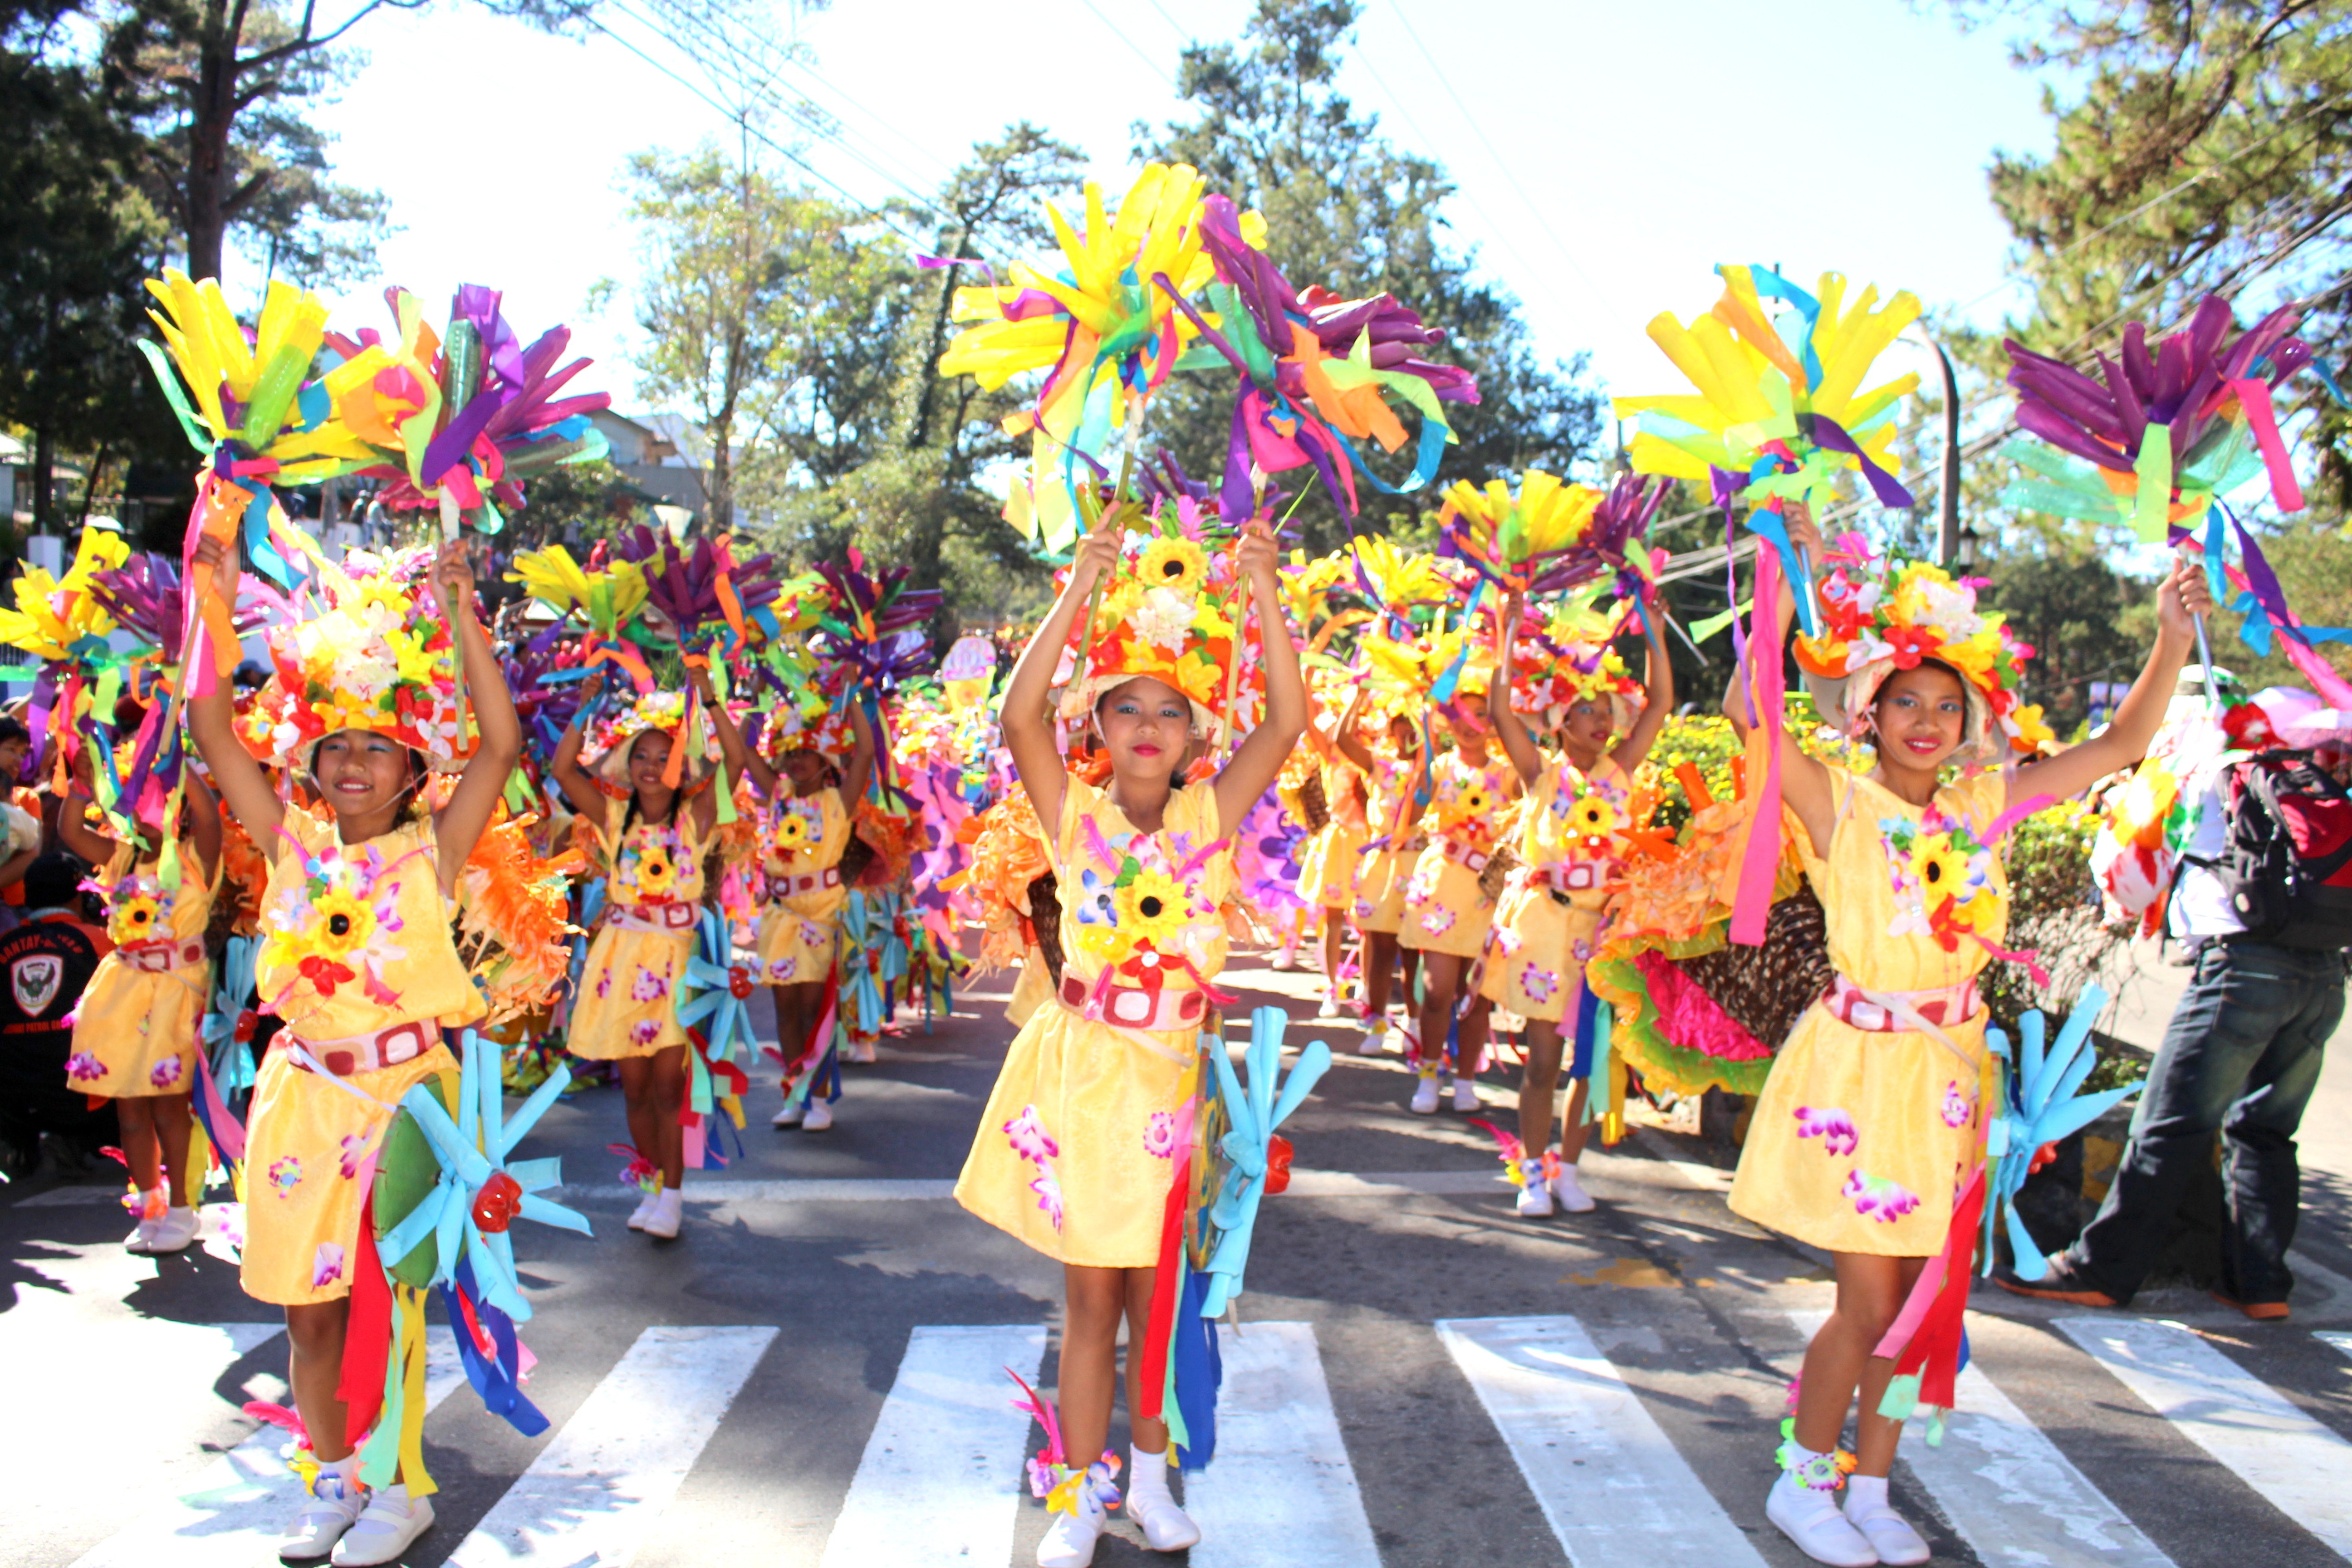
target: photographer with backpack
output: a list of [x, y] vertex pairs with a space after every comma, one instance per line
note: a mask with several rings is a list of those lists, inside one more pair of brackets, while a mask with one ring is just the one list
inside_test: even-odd
[[[2259, 1321], [2285, 1320], [2292, 1278], [2285, 1260], [2296, 1226], [2301, 1186], [2294, 1136], [2321, 1073], [2326, 1044], [2344, 1016], [2347, 950], [2352, 934], [2352, 740], [2321, 727], [2342, 715], [2319, 713], [2307, 693], [2275, 690], [2223, 716], [2226, 750], [2189, 772], [2180, 793], [2193, 814], [2168, 912], [2168, 930], [2195, 953], [2192, 975], [2150, 1069], [2115, 1178], [2094, 1221], [2036, 1282], [2000, 1269], [1995, 1282], [2017, 1294], [2105, 1309], [2126, 1305], [2163, 1253], [2191, 1177], [2212, 1159], [2216, 1133], [2226, 1141], [2226, 1210], [2219, 1300]], [[2317, 744], [2309, 750], [2279, 749], [2279, 738]]]

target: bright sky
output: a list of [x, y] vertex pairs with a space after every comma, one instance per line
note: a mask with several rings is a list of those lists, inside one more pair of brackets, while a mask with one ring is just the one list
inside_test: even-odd
[[[1990, 321], [2020, 297], [2005, 281], [2006, 232], [1985, 195], [1984, 169], [1995, 150], [2047, 147], [2037, 82], [2011, 67], [1999, 33], [1962, 34], [1933, 0], [1814, 0], [1799, 25], [1766, 27], [1753, 1], [1370, 0], [1342, 86], [1398, 144], [1442, 162], [1461, 188], [1444, 216], [1492, 275], [1523, 300], [1541, 349], [1559, 357], [1586, 348], [1612, 392], [1672, 391], [1678, 380], [1642, 329], [1662, 309], [1693, 315], [1713, 301], [1717, 261], [1775, 263], [1806, 285], [1825, 267]], [[446, 0], [425, 14], [381, 13], [357, 29], [372, 68], [327, 114], [340, 178], [384, 191], [399, 231], [385, 247], [382, 273], [439, 305], [460, 280], [504, 288], [509, 319], [525, 336], [567, 321], [627, 411], [639, 407], [626, 366], [632, 327], [625, 302], [596, 319], [584, 307], [595, 279], [630, 280], [635, 253], [617, 179], [630, 153], [730, 136], [727, 116], [608, 36], [560, 41]], [[1087, 151], [1108, 190], [1124, 183], [1131, 122], [1177, 114], [1171, 79], [1189, 26], [1210, 40], [1236, 37], [1251, 0], [1076, 0], [1021, 12], [920, 0], [843, 0], [803, 26], [814, 67], [803, 90], [843, 121], [849, 150], [814, 143], [808, 161], [862, 201], [895, 195], [892, 180], [928, 193], [979, 138], [1025, 117]], [[643, 0], [605, 0], [612, 30], [699, 87], [698, 69], [646, 24]], [[335, 303], [341, 321], [383, 320], [373, 284]]]

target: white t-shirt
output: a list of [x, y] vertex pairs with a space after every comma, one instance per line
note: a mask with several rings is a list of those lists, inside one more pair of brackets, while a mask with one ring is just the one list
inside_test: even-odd
[[2190, 863], [2191, 858], [2208, 861], [2218, 858], [2225, 847], [2227, 836], [2226, 804], [2223, 794], [2229, 763], [2218, 757], [2197, 767], [2183, 792], [2190, 803], [2191, 818], [2168, 917], [2168, 927], [2172, 936], [2188, 942], [2240, 934], [2244, 931], [2217, 873], [2208, 867]]

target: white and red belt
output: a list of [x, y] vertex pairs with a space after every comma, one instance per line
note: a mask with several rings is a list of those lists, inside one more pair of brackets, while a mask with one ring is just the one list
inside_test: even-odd
[[1531, 884], [1557, 893], [1593, 890], [1605, 886], [1611, 868], [1609, 862], [1594, 860], [1572, 860], [1561, 864], [1531, 868], [1528, 878]]
[[1869, 1032], [1895, 1032], [1916, 1029], [1915, 1019], [1940, 1027], [1957, 1025], [1975, 1016], [1983, 1007], [1974, 977], [1951, 986], [1920, 991], [1893, 993], [1867, 991], [1843, 973], [1838, 973], [1821, 1003], [1831, 1014], [1854, 1028]]
[[113, 950], [126, 965], [146, 973], [163, 973], [176, 969], [203, 963], [207, 956], [201, 940], [150, 939], [119, 945]]
[[1064, 974], [1058, 995], [1065, 1005], [1090, 1019], [1127, 1028], [1150, 1032], [1171, 1032], [1197, 1026], [1205, 1015], [1208, 1001], [1202, 991], [1111, 986], [1095, 988], [1074, 974]]
[[441, 1029], [432, 1019], [399, 1024], [372, 1034], [328, 1040], [307, 1039], [282, 1030], [270, 1040], [271, 1053], [293, 1053], [298, 1047], [310, 1060], [306, 1062], [301, 1055], [292, 1056], [295, 1065], [308, 1071], [311, 1061], [338, 1078], [377, 1070], [413, 1060], [438, 1043]]
[[816, 890], [835, 889], [842, 885], [838, 867], [828, 867], [818, 872], [790, 874], [770, 874], [767, 879], [767, 896], [771, 899], [787, 898]]
[[696, 905], [686, 901], [657, 904], [615, 904], [608, 906], [602, 919], [605, 925], [631, 931], [686, 932], [695, 928], [698, 917]]
[[1475, 873], [1483, 871], [1490, 862], [1490, 854], [1449, 838], [1441, 838], [1439, 842], [1442, 853], [1445, 858], [1462, 865]]

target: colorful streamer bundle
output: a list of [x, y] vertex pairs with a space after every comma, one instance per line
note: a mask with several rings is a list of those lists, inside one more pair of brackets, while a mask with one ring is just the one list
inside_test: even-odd
[[635, 564], [646, 584], [646, 607], [660, 618], [647, 628], [662, 640], [693, 651], [718, 645], [735, 651], [780, 637], [782, 628], [772, 607], [783, 589], [772, 554], [763, 552], [738, 562], [730, 536], [702, 536], [688, 549], [664, 532], [640, 523], [617, 534], [614, 544], [618, 563]]
[[1446, 492], [1441, 517], [1440, 556], [1465, 562], [1506, 593], [1545, 594], [1563, 591], [1612, 574], [1621, 595], [1654, 598], [1657, 562], [1637, 544], [1670, 488], [1667, 483], [1631, 474], [1621, 475], [1606, 494], [1589, 486], [1566, 483], [1541, 470], [1527, 471], [1515, 499], [1506, 479], [1491, 479], [1483, 489], [1461, 480]]

